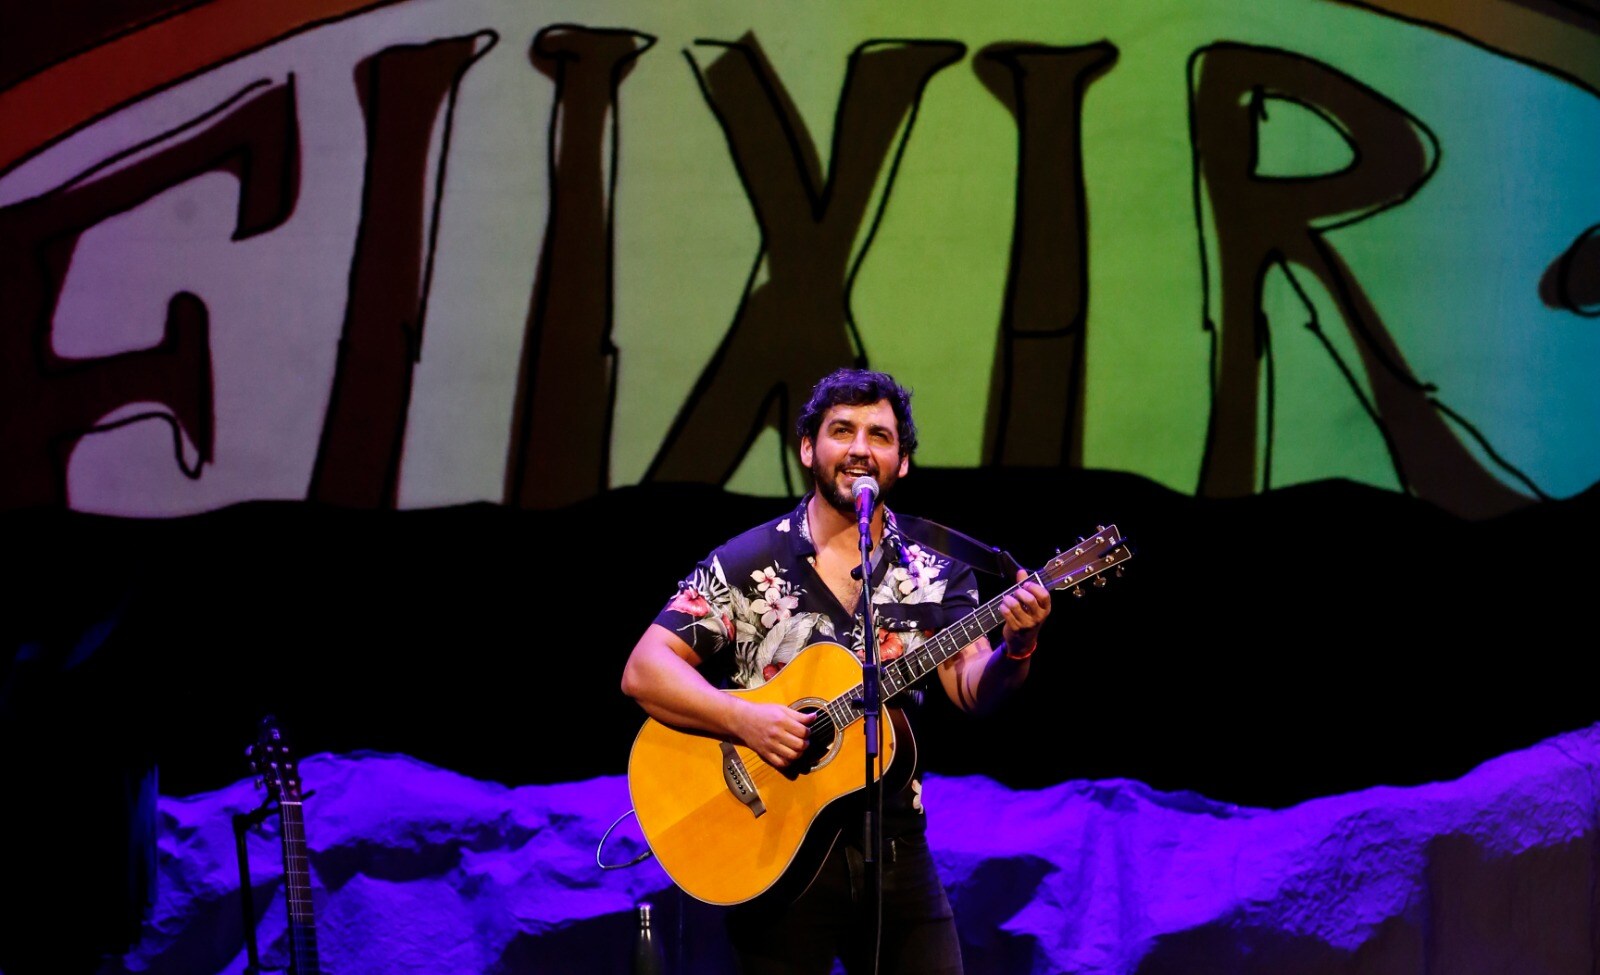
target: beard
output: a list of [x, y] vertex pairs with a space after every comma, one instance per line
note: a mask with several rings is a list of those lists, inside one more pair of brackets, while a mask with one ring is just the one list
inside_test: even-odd
[[[848, 465], [843, 464], [826, 471], [819, 460], [815, 458], [809, 468], [815, 492], [827, 504], [843, 514], [855, 517], [855, 501], [849, 485], [841, 485], [840, 472]], [[875, 506], [880, 505], [897, 478], [897, 472], [891, 471], [886, 474], [879, 472], [873, 476], [880, 486]]]

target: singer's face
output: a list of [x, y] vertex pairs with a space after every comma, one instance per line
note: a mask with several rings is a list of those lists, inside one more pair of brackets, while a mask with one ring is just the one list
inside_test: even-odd
[[823, 416], [815, 443], [803, 437], [800, 449], [801, 461], [810, 469], [818, 495], [841, 512], [853, 513], [854, 505], [851, 486], [858, 477], [869, 476], [878, 481], [880, 503], [893, 484], [909, 470], [909, 458], [901, 455], [897, 421], [892, 407], [886, 399], [869, 405], [835, 405]]

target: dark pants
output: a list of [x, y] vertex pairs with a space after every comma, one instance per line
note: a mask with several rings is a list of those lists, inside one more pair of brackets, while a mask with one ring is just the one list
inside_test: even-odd
[[[729, 936], [744, 975], [829, 975], [837, 956], [851, 975], [960, 975], [962, 967], [959, 941], [951, 910], [923, 833], [913, 833], [885, 841], [883, 861], [883, 931], [880, 945], [873, 942], [873, 911], [866, 867], [860, 845], [840, 837], [807, 892], [786, 908], [756, 901], [731, 909], [728, 915]], [[879, 965], [873, 968], [874, 949], [879, 952]]]

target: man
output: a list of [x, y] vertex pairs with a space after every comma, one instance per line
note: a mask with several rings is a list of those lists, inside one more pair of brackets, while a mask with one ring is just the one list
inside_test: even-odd
[[[722, 692], [701, 673], [713, 660], [731, 672], [730, 684], [748, 690], [769, 681], [806, 647], [819, 642], [839, 643], [865, 660], [865, 634], [861, 616], [860, 533], [852, 487], [859, 478], [873, 477], [881, 487], [870, 520], [872, 570], [869, 580], [880, 659], [886, 665], [979, 606], [972, 568], [908, 539], [881, 500], [908, 471], [917, 440], [908, 391], [884, 373], [842, 368], [817, 383], [797, 422], [800, 460], [811, 472], [812, 488], [793, 511], [727, 541], [698, 565], [635, 645], [624, 670], [621, 688], [659, 722], [740, 742], [777, 770], [786, 768], [805, 752], [816, 713]], [[733, 907], [728, 918], [733, 947], [747, 975], [784, 972], [827, 975], [837, 955], [851, 972], [960, 973], [961, 957], [953, 917], [926, 843], [920, 779], [912, 776], [882, 798], [882, 931], [877, 939], [859, 830], [843, 829], [811, 883], [796, 900], [773, 892]], [[986, 712], [1026, 678], [1040, 628], [1050, 611], [1050, 592], [1019, 571], [1019, 586], [1002, 601], [1002, 641], [997, 647], [981, 636], [940, 664], [936, 683], [956, 706], [970, 712]], [[859, 815], [866, 789], [834, 805]]]

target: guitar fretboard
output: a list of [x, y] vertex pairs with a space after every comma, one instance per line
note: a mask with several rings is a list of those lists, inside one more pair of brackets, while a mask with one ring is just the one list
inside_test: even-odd
[[301, 801], [284, 800], [279, 805], [284, 861], [284, 883], [289, 922], [288, 930], [292, 975], [319, 975], [320, 969], [315, 932], [311, 885]]
[[[941, 631], [916, 649], [880, 666], [881, 700], [886, 704], [959, 651], [1002, 623], [1001, 606], [1004, 599], [1025, 583], [1018, 583]], [[825, 729], [830, 721], [834, 728], [842, 730], [861, 718], [864, 689], [864, 684], [857, 684], [853, 689], [829, 702], [822, 710], [828, 720], [819, 717], [816, 721]], [[1025, 581], [1044, 582], [1036, 572]]]
[[[886, 704], [974, 641], [1002, 624], [1001, 607], [1004, 600], [1022, 586], [1034, 582], [1048, 589], [1072, 588], [1081, 595], [1081, 584], [1091, 579], [1103, 585], [1101, 574], [1118, 567], [1132, 556], [1115, 525], [1101, 527], [1093, 538], [1081, 538], [1073, 550], [1058, 553], [1046, 565], [944, 629], [920, 646], [880, 666], [881, 703]], [[858, 684], [849, 691], [827, 703], [811, 726], [814, 733], [827, 733], [834, 728], [841, 731], [862, 717], [864, 706], [864, 684]]]

